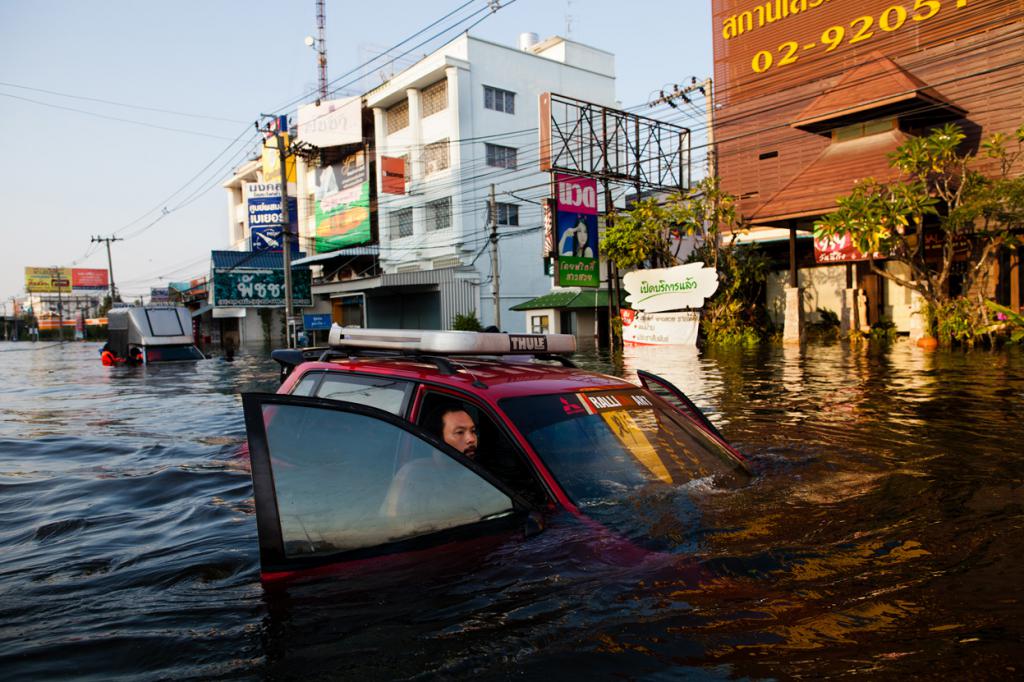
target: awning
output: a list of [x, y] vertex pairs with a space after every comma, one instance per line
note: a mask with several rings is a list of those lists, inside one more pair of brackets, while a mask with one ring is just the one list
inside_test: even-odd
[[291, 265], [307, 265], [341, 257], [374, 256], [379, 256], [379, 245], [368, 245], [363, 246], [344, 248], [320, 254], [313, 255], [293, 260]]
[[609, 299], [607, 289], [566, 290], [554, 291], [544, 295], [513, 306], [509, 309], [515, 311], [521, 311], [543, 309], [584, 309], [607, 308]]
[[751, 214], [750, 219], [753, 223], [762, 224], [798, 218], [824, 215], [836, 210], [836, 198], [850, 194], [857, 181], [871, 177], [882, 182], [894, 180], [899, 172], [889, 166], [888, 155], [909, 138], [897, 129], [887, 132], [829, 145], [820, 155], [780, 190]]
[[214, 306], [211, 304], [206, 304], [191, 312], [191, 317], [193, 318], [198, 317], [202, 315], [207, 312], [212, 310]]
[[936, 90], [880, 53], [874, 51], [872, 60], [852, 69], [834, 86], [811, 102], [801, 113], [792, 127], [820, 134], [854, 123], [897, 116], [903, 118], [933, 122], [964, 117], [966, 111], [951, 102]]
[[[222, 251], [211, 251], [211, 258], [214, 269], [283, 269], [283, 254], [279, 252]], [[301, 261], [305, 254], [301, 252], [297, 254], [297, 260]], [[296, 261], [292, 260], [292, 266], [296, 266]]]

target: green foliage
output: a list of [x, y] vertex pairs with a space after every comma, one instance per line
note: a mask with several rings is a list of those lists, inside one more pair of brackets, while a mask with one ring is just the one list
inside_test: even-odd
[[454, 315], [452, 322], [452, 329], [459, 331], [468, 331], [479, 332], [483, 331], [483, 327], [476, 315], [475, 311], [464, 314], [458, 313]]
[[736, 208], [736, 197], [721, 190], [717, 177], [709, 177], [702, 180], [685, 194], [675, 194], [662, 201], [652, 198], [644, 199], [634, 204], [629, 210], [617, 211], [605, 231], [600, 247], [603, 253], [622, 270], [646, 266], [655, 267], [670, 266], [678, 262], [678, 253], [671, 250], [671, 238], [697, 234], [707, 246], [707, 264], [717, 268], [721, 232], [724, 227], [734, 231], [742, 228]]
[[754, 346], [761, 340], [762, 335], [757, 325], [751, 322], [751, 311], [742, 301], [717, 298], [708, 302], [701, 316], [701, 328], [708, 343], [723, 346]]
[[972, 301], [965, 297], [958, 297], [946, 301], [936, 306], [932, 306], [929, 312], [934, 320], [935, 335], [939, 342], [948, 345], [956, 343], [971, 347], [985, 334], [985, 323], [978, 308]]
[[987, 326], [984, 330], [988, 333], [994, 333], [1009, 332], [1011, 341], [1017, 343], [1024, 340], [1024, 316], [1007, 307], [990, 300], [985, 300], [986, 306], [996, 315], [996, 321]]
[[[854, 246], [870, 258], [869, 265], [873, 273], [920, 293], [929, 306], [929, 330], [942, 340], [970, 345], [983, 335], [987, 319], [982, 291], [1001, 248], [1014, 248], [1021, 242], [1016, 230], [1024, 221], [1024, 178], [1013, 170], [1024, 153], [1024, 124], [1011, 136], [1001, 133], [992, 134], [981, 146], [986, 158], [997, 162], [998, 172], [986, 174], [977, 170], [976, 154], [960, 151], [966, 137], [959, 125], [946, 124], [921, 137], [911, 137], [890, 155], [890, 165], [901, 173], [900, 180], [882, 183], [870, 178], [858, 183], [850, 195], [837, 200], [837, 210], [815, 223], [815, 237], [841, 239], [848, 233]], [[951, 301], [949, 282], [954, 261], [965, 257], [967, 262], [960, 288], [971, 297]], [[877, 265], [875, 255], [903, 263], [909, 268], [909, 278], [900, 276]], [[926, 253], [926, 235], [935, 243]]]
[[606, 229], [600, 245], [601, 251], [621, 269], [640, 267], [649, 262], [655, 267], [673, 262], [668, 235], [676, 220], [673, 202], [662, 204], [652, 197], [635, 203], [630, 210], [615, 213], [610, 224]]
[[868, 335], [871, 340], [879, 340], [890, 341], [895, 339], [897, 335], [897, 331], [895, 323], [888, 319], [883, 319], [874, 323], [871, 327]]

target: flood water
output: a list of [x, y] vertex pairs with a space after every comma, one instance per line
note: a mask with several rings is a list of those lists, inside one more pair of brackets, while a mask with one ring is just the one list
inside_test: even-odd
[[129, 679], [324, 679], [477, 678], [780, 679], [839, 676], [981, 679], [1020, 677], [1024, 630], [1024, 460], [1024, 357], [1018, 350], [929, 353], [899, 341], [890, 346], [831, 345], [729, 352], [635, 349], [616, 365], [592, 356], [581, 364], [633, 378], [638, 367], [667, 377], [688, 393], [751, 461], [758, 475], [743, 488], [700, 492], [687, 552], [633, 562], [589, 544], [577, 524], [555, 520], [535, 538], [489, 547], [478, 556], [376, 574], [331, 576], [272, 590], [260, 584], [251, 480], [236, 452], [245, 439], [239, 392], [276, 388], [276, 369], [263, 348], [247, 348], [234, 359], [155, 368], [104, 368], [96, 344], [0, 343], [0, 671], [5, 679], [60, 678]]

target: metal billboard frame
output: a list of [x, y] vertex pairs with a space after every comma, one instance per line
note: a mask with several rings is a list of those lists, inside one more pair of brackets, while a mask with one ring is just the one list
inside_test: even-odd
[[551, 93], [541, 93], [539, 101], [540, 155], [540, 170], [560, 172], [633, 185], [639, 190], [684, 191], [690, 187], [691, 130], [684, 127], [578, 99]]

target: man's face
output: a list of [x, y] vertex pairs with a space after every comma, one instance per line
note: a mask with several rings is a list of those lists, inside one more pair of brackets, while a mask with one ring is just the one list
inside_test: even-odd
[[466, 456], [471, 458], [475, 456], [477, 444], [477, 431], [476, 426], [468, 413], [462, 410], [445, 413], [443, 419], [443, 437], [444, 441]]

